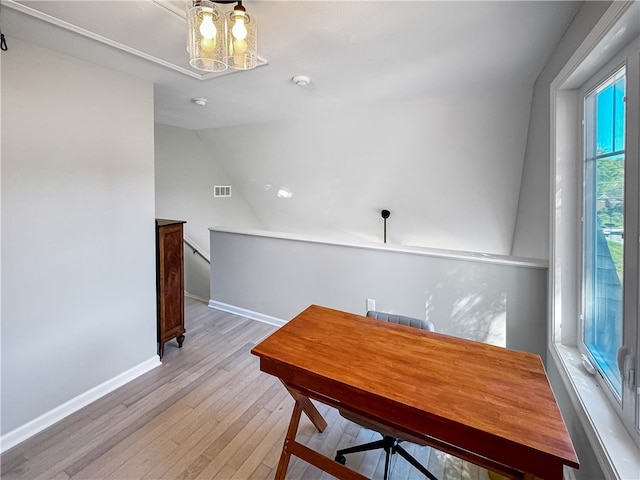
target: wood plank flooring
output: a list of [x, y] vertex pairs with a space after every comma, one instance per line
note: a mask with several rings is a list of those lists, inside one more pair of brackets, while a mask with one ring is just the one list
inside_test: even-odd
[[[222, 480], [245, 479], [259, 480], [273, 478], [294, 402], [279, 381], [259, 371], [258, 359], [250, 354], [250, 349], [263, 338], [274, 331], [275, 327], [208, 308], [206, 304], [186, 298], [186, 338], [183, 348], [178, 349], [175, 340], [166, 344], [162, 365], [95, 402], [3, 454], [1, 458], [1, 476], [3, 480], [70, 479], [218, 479]], [[343, 419], [334, 408], [317, 405], [330, 426], [320, 435], [303, 414], [297, 440], [331, 457], [337, 449], [378, 439], [379, 435]], [[405, 448], [441, 480], [489, 480], [486, 470], [429, 448], [404, 443]], [[347, 465], [372, 478], [382, 479], [384, 470], [384, 452], [378, 451], [347, 455]], [[287, 479], [323, 480], [333, 478], [293, 456], [288, 471]], [[396, 480], [425, 479], [402, 458], [392, 458], [390, 478]]]

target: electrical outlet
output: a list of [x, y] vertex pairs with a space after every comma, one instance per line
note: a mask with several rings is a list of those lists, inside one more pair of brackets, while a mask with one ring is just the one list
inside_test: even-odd
[[373, 299], [367, 299], [367, 303], [366, 301], [367, 307], [367, 311], [372, 311], [376, 309], [375, 304], [375, 300]]

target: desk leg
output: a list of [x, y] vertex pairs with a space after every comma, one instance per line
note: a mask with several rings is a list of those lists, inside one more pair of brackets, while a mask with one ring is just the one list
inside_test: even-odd
[[[295, 441], [302, 411], [306, 412], [304, 402], [297, 398], [296, 401], [277, 468], [274, 480], [285, 480], [286, 475], [291, 455], [296, 456], [305, 461], [328, 473], [336, 478], [344, 480], [369, 480], [359, 473], [350, 469], [319, 453]], [[325, 426], [326, 424], [325, 420], [320, 416]]]
[[309, 419], [319, 432], [322, 432], [326, 429], [327, 425], [326, 421], [308, 397], [292, 387], [283, 382], [283, 383], [296, 402], [296, 404], [300, 404], [300, 406]]
[[326, 429], [327, 423], [315, 406], [313, 404], [309, 398], [305, 397], [296, 398], [296, 403], [300, 405], [301, 408], [318, 431], [321, 433]]
[[274, 480], [284, 480], [286, 475], [291, 455], [289, 448], [290, 441], [294, 443], [297, 432], [302, 410], [300, 403], [296, 400], [290, 422], [285, 439], [282, 451], [275, 475]]

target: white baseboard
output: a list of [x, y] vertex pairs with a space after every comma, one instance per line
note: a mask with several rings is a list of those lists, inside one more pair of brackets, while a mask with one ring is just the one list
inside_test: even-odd
[[279, 327], [283, 326], [287, 323], [286, 321], [278, 318], [266, 315], [239, 307], [212, 300], [209, 300], [208, 305], [209, 307], [251, 319]]
[[4, 452], [33, 436], [75, 412], [149, 371], [161, 364], [158, 356], [155, 356], [146, 361], [87, 391], [66, 402], [6, 434], [0, 437], [0, 452]]

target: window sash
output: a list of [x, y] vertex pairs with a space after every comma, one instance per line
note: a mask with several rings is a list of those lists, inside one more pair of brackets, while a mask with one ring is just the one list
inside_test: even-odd
[[[583, 122], [581, 147], [583, 163], [582, 176], [582, 242], [581, 291], [578, 348], [596, 367], [596, 379], [601, 386], [637, 445], [640, 445], [640, 407], [638, 385], [631, 387], [625, 383], [627, 379], [619, 373], [617, 352], [609, 352], [608, 362], [595, 358], [585, 339], [584, 330], [589, 324], [587, 313], [590, 302], [594, 302], [594, 292], [585, 281], [586, 277], [594, 273], [584, 258], [594, 246], [594, 239], [585, 238], [584, 231], [597, 231], [594, 223], [598, 220], [593, 214], [596, 189], [596, 164], [601, 161], [610, 161], [624, 155], [624, 239], [622, 246], [623, 265], [621, 280], [621, 290], [620, 331], [614, 334], [619, 336], [619, 344], [630, 348], [635, 357], [632, 367], [636, 372], [640, 371], [640, 360], [638, 352], [640, 348], [639, 327], [640, 268], [639, 239], [640, 210], [639, 201], [640, 178], [639, 169], [640, 158], [638, 140], [640, 133], [640, 54], [638, 38], [630, 46], [608, 65], [586, 82], [579, 90], [580, 106], [580, 118]], [[624, 119], [626, 130], [623, 143], [614, 139], [598, 152], [594, 139], [595, 132], [586, 117], [595, 115], [593, 101], [589, 97], [618, 80], [622, 69], [626, 76], [626, 101], [624, 105]], [[619, 120], [613, 128], [620, 128]], [[593, 192], [591, 196], [586, 193]]]
[[583, 105], [584, 144], [583, 221], [583, 254], [582, 347], [598, 370], [618, 403], [622, 401], [622, 383], [617, 363], [617, 354], [623, 343], [623, 283], [624, 257], [623, 253], [624, 211], [625, 134], [624, 109], [624, 92], [627, 68], [623, 67], [585, 95]]

